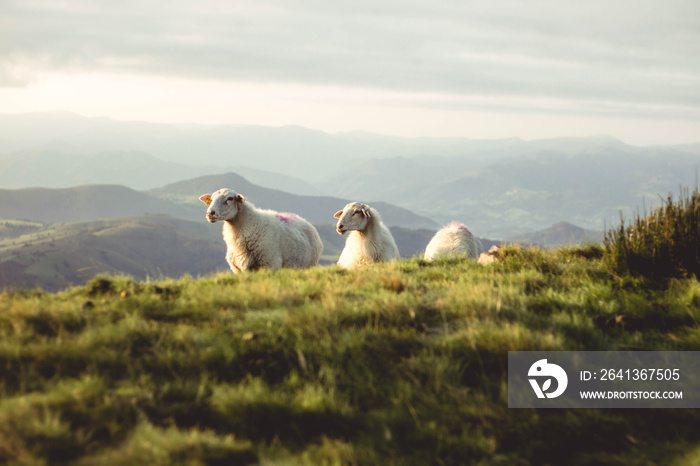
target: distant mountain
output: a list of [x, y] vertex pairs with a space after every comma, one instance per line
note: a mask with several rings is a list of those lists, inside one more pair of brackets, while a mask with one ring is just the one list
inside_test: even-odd
[[27, 187], [63, 188], [89, 184], [119, 184], [135, 189], [147, 189], [194, 176], [228, 171], [222, 167], [218, 168], [210, 166], [190, 166], [162, 161], [142, 152], [126, 151], [102, 152], [90, 155], [84, 155], [49, 149], [22, 150], [21, 151], [0, 155], [0, 185], [7, 189], [15, 189]]
[[[92, 185], [58, 189], [40, 188], [28, 188], [16, 190], [0, 190], [0, 219], [12, 219], [33, 221], [45, 223], [84, 221], [150, 214], [163, 214], [179, 218], [204, 222], [205, 207], [198, 199], [199, 195], [224, 187], [234, 187], [259, 207], [297, 213], [313, 223], [326, 224], [336, 223], [332, 215], [350, 201], [333, 197], [299, 196], [254, 185], [238, 175], [230, 173], [223, 175], [212, 175], [177, 183], [147, 192], [140, 192], [118, 185]], [[387, 225], [414, 228], [436, 228], [437, 224], [428, 218], [415, 214], [408, 210], [383, 203], [374, 203], [375, 207], [381, 212]]]
[[420, 192], [437, 184], [443, 184], [477, 175], [483, 170], [498, 163], [510, 164], [513, 160], [537, 158], [547, 155], [555, 155], [567, 158], [577, 154], [588, 154], [612, 151], [623, 152], [634, 149], [607, 135], [588, 138], [564, 138], [540, 140], [528, 142], [517, 139], [486, 141], [471, 141], [467, 148], [463, 140], [460, 145], [462, 152], [457, 155], [447, 156], [438, 151], [412, 156], [400, 153], [392, 157], [371, 159], [363, 161], [360, 170], [354, 165], [315, 183], [325, 191], [352, 197], [361, 192], [368, 196], [394, 203], [403, 198], [407, 192]]
[[408, 204], [405, 193], [411, 195], [412, 202], [416, 201], [425, 190], [474, 172], [478, 168], [488, 165], [488, 160], [481, 159], [477, 161], [463, 157], [432, 157], [428, 156], [402, 157], [383, 158], [363, 161], [359, 168], [355, 165], [338, 174], [316, 183], [323, 192], [333, 192], [338, 196], [351, 198], [362, 196], [373, 199], [378, 199], [392, 203], [401, 202], [404, 206]]
[[673, 146], [665, 146], [664, 149], [669, 150], [674, 150], [681, 151], [698, 155], [700, 155], [700, 142], [696, 143]]
[[525, 233], [507, 238], [507, 242], [513, 242], [536, 245], [547, 247], [555, 247], [565, 245], [573, 245], [588, 242], [601, 242], [604, 237], [604, 233], [600, 231], [587, 230], [567, 222], [559, 222], [546, 229], [540, 231], [529, 233]]
[[634, 151], [635, 148], [626, 144], [618, 139], [609, 135], [603, 135], [584, 137], [563, 137], [528, 141], [525, 148], [521, 152], [523, 155], [534, 154], [545, 152], [569, 155], [574, 155], [588, 152], [593, 153], [611, 149], [617, 151]]
[[143, 216], [137, 217], [46, 226], [27, 235], [0, 241], [0, 289], [15, 287], [25, 288], [37, 286], [53, 291], [79, 284], [99, 273], [127, 274], [141, 280], [151, 277], [179, 277], [186, 273], [195, 276], [228, 269], [224, 259], [225, 246], [220, 236], [203, 224], [161, 216]]
[[262, 186], [302, 195], [317, 195], [320, 191], [301, 179], [269, 171], [245, 167], [230, 167], [195, 164], [188, 165], [163, 161], [143, 152], [133, 151], [124, 151], [102, 152], [84, 155], [65, 150], [49, 149], [28, 149], [0, 155], [0, 186], [6, 189], [17, 189], [29, 187], [61, 188], [92, 184], [117, 184], [140, 190], [156, 188], [166, 184], [198, 176], [229, 172], [233, 171], [244, 176], [252, 182]]
[[[260, 200], [260, 206], [295, 212], [318, 224], [325, 248], [321, 265], [335, 263], [346, 239], [335, 232], [333, 213], [345, 205], [348, 200], [326, 197], [298, 196], [254, 185], [238, 175], [232, 174], [204, 177], [158, 189], [163, 198], [117, 185], [95, 185], [61, 189], [33, 188], [14, 190], [0, 190], [0, 244], [0, 288], [40, 286], [52, 290], [80, 283], [98, 273], [125, 273], [141, 279], [151, 276], [179, 276], [185, 273], [195, 275], [228, 269], [224, 260], [225, 248], [220, 225], [211, 225], [204, 220], [205, 206], [198, 201], [199, 194], [226, 186], [233, 186], [251, 199]], [[402, 254], [409, 256], [421, 253], [433, 232], [427, 230], [411, 230], [404, 227], [427, 228], [435, 226], [434, 222], [404, 209], [381, 203], [376, 203], [390, 226], [394, 222], [404, 226], [392, 228]]]
[[191, 205], [183, 205], [157, 198], [122, 186], [110, 185], [93, 185], [62, 189], [32, 188], [13, 190], [0, 190], [0, 218], [36, 221], [44, 223], [71, 222], [132, 216], [148, 214], [165, 214], [175, 217], [194, 220], [203, 218], [202, 209], [198, 209]]
[[604, 138], [597, 150], [592, 145], [582, 152], [557, 150], [549, 150], [500, 159], [484, 165], [470, 165], [468, 160], [445, 158], [419, 158], [369, 161], [361, 173], [351, 170], [330, 180], [343, 195], [350, 197], [361, 193], [407, 208], [443, 223], [453, 220], [463, 221], [479, 236], [502, 237], [541, 229], [556, 222], [566, 221], [594, 231], [618, 222], [620, 211], [629, 216], [637, 209], [660, 204], [659, 196], [664, 197], [669, 193], [678, 193], [679, 185], [694, 186], [700, 162], [700, 156], [671, 149], [649, 148], [635, 148]]
[[[252, 183], [263, 187], [277, 190], [299, 195], [315, 196], [322, 195], [321, 190], [313, 186], [309, 183], [299, 178], [281, 174], [270, 171], [240, 166], [224, 171], [218, 173], [233, 172], [240, 175]], [[197, 175], [196, 173], [191, 173], [189, 176], [180, 178], [180, 180], [187, 179]], [[207, 175], [215, 174], [218, 171], [209, 171]], [[179, 180], [172, 180], [174, 182]]]
[[336, 223], [333, 214], [344, 207], [348, 203], [354, 200], [358, 200], [369, 203], [381, 213], [385, 224], [392, 226], [401, 226], [411, 228], [418, 228], [435, 229], [439, 225], [427, 217], [418, 215], [407, 209], [397, 207], [384, 202], [373, 202], [367, 199], [346, 199], [324, 196], [299, 196], [272, 189], [260, 187], [249, 182], [244, 178], [234, 173], [229, 174], [205, 176], [175, 183], [157, 189], [146, 191], [151, 195], [168, 201], [200, 205], [199, 196], [225, 187], [234, 189], [245, 196], [249, 201], [261, 208], [297, 213], [311, 222], [321, 224], [327, 224]]
[[[442, 223], [461, 220], [480, 236], [501, 237], [539, 230], [563, 220], [593, 231], [618, 221], [620, 210], [626, 214], [659, 202], [659, 197], [678, 190], [679, 185], [694, 186], [700, 162], [699, 144], [635, 148], [609, 136], [526, 141], [516, 138], [496, 140], [474, 140], [459, 138], [403, 138], [360, 132], [330, 134], [294, 126], [279, 127], [190, 125], [176, 125], [117, 121], [57, 112], [52, 113], [0, 116], [0, 187], [26, 186], [27, 181], [46, 185], [108, 183], [150, 188], [206, 174], [221, 173], [220, 167], [244, 167], [245, 178], [259, 186], [294, 194], [315, 195], [314, 188], [337, 199], [354, 199], [393, 204], [413, 214]], [[18, 150], [41, 154], [48, 150], [55, 159], [35, 154], [27, 163], [17, 159]], [[421, 227], [409, 217], [393, 218], [387, 211], [386, 218], [398, 225]], [[295, 211], [295, 205], [269, 203], [261, 198], [256, 201], [261, 206]], [[91, 154], [92, 160], [63, 159], [58, 154]], [[334, 201], [319, 206], [325, 211]], [[422, 226], [435, 229], [435, 224]]]
[[331, 134], [295, 126], [273, 127], [251, 126], [174, 125], [127, 121], [117, 121], [104, 118], [87, 118], [67, 112], [49, 112], [32, 114], [0, 115], [0, 146], [5, 153], [37, 148], [66, 151], [83, 154], [120, 151], [134, 151], [147, 153], [161, 160], [187, 165], [206, 165], [235, 167], [244, 166], [259, 170], [270, 170], [314, 182], [340, 171], [350, 163], [368, 159], [402, 156], [436, 155], [491, 159], [511, 153], [528, 144], [520, 139], [492, 140], [482, 141], [457, 138], [403, 138], [360, 132]]

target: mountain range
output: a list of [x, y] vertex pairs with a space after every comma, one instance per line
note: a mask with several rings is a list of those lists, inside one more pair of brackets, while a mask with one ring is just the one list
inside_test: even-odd
[[603, 241], [604, 237], [603, 231], [599, 231], [587, 230], [567, 222], [560, 222], [541, 231], [530, 233], [521, 234], [508, 238], [507, 242], [538, 246], [547, 248], [565, 245], [574, 245], [588, 242], [599, 243]]
[[[273, 171], [311, 181], [325, 177], [358, 160], [389, 157], [399, 154], [414, 156], [423, 154], [446, 155], [460, 155], [469, 154], [487, 157], [495, 150], [501, 151], [502, 143], [452, 138], [426, 138], [410, 139], [357, 132], [330, 134], [296, 126], [279, 127], [183, 125], [117, 121], [103, 118], [87, 118], [67, 112], [12, 115], [0, 115], [0, 147], [4, 155], [30, 149], [49, 149], [81, 155], [121, 151], [146, 153], [164, 161], [198, 167], [211, 165], [228, 167], [245, 166], [264, 171], [274, 167]], [[507, 140], [506, 146], [523, 142], [518, 140]]]
[[[342, 207], [344, 200], [335, 198], [299, 196], [260, 187], [248, 182], [236, 173], [197, 178], [177, 183], [145, 193], [114, 185], [99, 185], [62, 189], [32, 188], [0, 191], [0, 218], [16, 220], [0, 220], [0, 289], [39, 286], [48, 290], [59, 290], [73, 284], [79, 284], [99, 273], [128, 274], [142, 280], [152, 277], [190, 275], [194, 276], [227, 270], [224, 259], [225, 247], [219, 225], [209, 225], [202, 217], [204, 208], [197, 199], [210, 186], [236, 186], [262, 205], [280, 210], [293, 210], [313, 219], [321, 219], [316, 225], [325, 247], [320, 265], [334, 264], [345, 243], [345, 238], [336, 233], [331, 212]], [[403, 258], [420, 255], [438, 227], [428, 220], [403, 209], [381, 203], [375, 203], [389, 223]], [[549, 231], [542, 237], [534, 235], [510, 239], [531, 243], [546, 238], [541, 244], [582, 240], [581, 230], [572, 225], [558, 227], [556, 237]], [[486, 249], [497, 242], [481, 238]]]
[[[29, 188], [14, 190], [0, 190], [0, 220], [0, 244], [0, 289], [38, 286], [51, 291], [78, 284], [99, 273], [127, 274], [142, 280], [148, 277], [198, 275], [228, 270], [224, 258], [226, 246], [221, 236], [221, 225], [212, 225], [204, 220], [205, 207], [198, 199], [199, 195], [226, 186], [233, 186], [262, 207], [295, 212], [316, 223], [324, 245], [321, 265], [335, 263], [346, 239], [335, 232], [333, 213], [343, 207], [349, 200], [329, 197], [301, 196], [261, 187], [234, 173], [229, 174], [200, 177], [146, 192], [141, 192], [119, 185], [93, 185], [59, 189]], [[437, 226], [434, 222], [404, 209], [384, 203], [377, 203], [399, 246], [401, 254], [408, 257], [422, 252]]]
[[350, 170], [327, 181], [326, 188], [334, 187], [339, 195], [347, 197], [363, 195], [406, 207], [442, 223], [458, 219], [481, 235], [504, 238], [540, 230], [563, 220], [591, 230], [600, 230], [619, 221], [621, 211], [628, 219], [635, 211], [661, 204], [660, 197], [665, 199], [668, 193], [679, 193], [679, 186], [695, 186], [700, 155], [668, 148], [632, 148], [602, 139], [599, 146], [592, 145], [582, 152], [566, 153], [560, 150], [517, 155], [484, 165], [469, 167], [469, 160], [456, 158], [422, 157], [375, 160], [367, 163], [363, 175]]
[[[263, 208], [297, 213], [313, 223], [330, 224], [336, 222], [332, 215], [352, 200], [322, 196], [302, 196], [262, 187], [253, 184], [237, 174], [229, 173], [196, 178], [172, 184], [159, 189], [143, 192], [117, 185], [92, 185], [58, 189], [40, 188], [28, 188], [13, 190], [0, 190], [0, 219], [20, 219], [45, 223], [70, 222], [151, 214], [163, 214], [183, 219], [203, 221], [206, 208], [198, 199], [200, 195], [224, 187], [231, 187], [243, 194], [251, 202]], [[416, 214], [406, 209], [379, 202], [374, 205], [380, 210], [387, 225], [411, 228], [437, 228], [438, 224], [427, 218]]]
[[131, 151], [100, 152], [92, 154], [80, 154], [59, 150], [45, 148], [23, 150], [0, 155], [0, 185], [6, 189], [16, 189], [28, 187], [64, 188], [90, 184], [117, 184], [140, 190], [157, 188], [166, 184], [197, 176], [229, 172], [233, 171], [262, 186], [292, 192], [303, 195], [317, 195], [320, 191], [301, 179], [264, 170], [240, 166], [235, 167], [188, 165], [163, 161], [143, 152]]
[[619, 222], [620, 211], [628, 217], [637, 211], [660, 203], [659, 199], [683, 186], [694, 186], [700, 158], [700, 144], [645, 147], [631, 146], [609, 136], [525, 141], [515, 138], [496, 140], [476, 140], [457, 138], [403, 138], [360, 132], [330, 134], [298, 127], [176, 125], [117, 121], [58, 112], [46, 114], [0, 115], [0, 186], [8, 189], [35, 186], [65, 188], [81, 184], [117, 184], [144, 191], [199, 176], [237, 172], [255, 185], [299, 195], [331, 196], [336, 198], [389, 203], [442, 224], [459, 219], [481, 236], [505, 238], [535, 232], [563, 221], [594, 231]]
[[[333, 214], [355, 199], [324, 196], [302, 196], [277, 190], [261, 187], [249, 182], [244, 178], [234, 173], [205, 176], [170, 184], [160, 188], [147, 191], [146, 193], [163, 200], [171, 201], [185, 205], [193, 204], [198, 205], [201, 217], [201, 204], [198, 199], [201, 194], [210, 193], [222, 187], [231, 187], [243, 195], [257, 206], [283, 212], [293, 212], [316, 224], [335, 224]], [[368, 202], [380, 212], [385, 223], [390, 226], [401, 226], [411, 228], [418, 228], [437, 229], [440, 225], [427, 217], [419, 215], [408, 209], [394, 206], [385, 202]]]

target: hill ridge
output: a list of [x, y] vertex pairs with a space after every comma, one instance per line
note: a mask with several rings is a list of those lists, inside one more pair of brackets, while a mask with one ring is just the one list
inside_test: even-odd
[[[168, 184], [163, 187], [145, 191], [150, 194], [168, 200], [175, 200], [197, 205], [200, 194], [210, 193], [221, 188], [231, 188], [243, 195], [258, 207], [280, 211], [294, 212], [313, 223], [336, 223], [333, 214], [353, 200], [330, 196], [309, 196], [293, 194], [271, 188], [265, 188], [251, 183], [239, 174], [231, 172], [223, 174], [206, 175]], [[389, 226], [400, 226], [414, 228], [437, 228], [439, 225], [431, 219], [417, 214], [405, 208], [396, 206], [385, 202], [373, 202], [369, 200], [362, 200], [371, 204], [381, 212], [385, 223]]]

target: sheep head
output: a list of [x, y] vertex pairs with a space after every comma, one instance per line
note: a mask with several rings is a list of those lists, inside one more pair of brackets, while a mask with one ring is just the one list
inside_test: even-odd
[[356, 202], [345, 205], [344, 209], [335, 213], [334, 217], [339, 219], [336, 228], [337, 232], [342, 235], [349, 231], [355, 230], [362, 231], [367, 227], [368, 222], [371, 217], [370, 208], [368, 205]]
[[238, 213], [240, 206], [245, 202], [245, 198], [241, 195], [230, 189], [223, 188], [211, 194], [204, 194], [198, 198], [209, 207], [206, 212], [206, 217], [209, 222], [212, 223], [234, 219]]

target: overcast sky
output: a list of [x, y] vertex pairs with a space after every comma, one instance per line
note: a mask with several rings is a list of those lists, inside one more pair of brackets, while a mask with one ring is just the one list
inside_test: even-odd
[[330, 132], [360, 130], [407, 136], [455, 136], [472, 138], [581, 136], [606, 133], [636, 144], [700, 141], [700, 0], [542, 0], [512, 1], [342, 0], [169, 1], [133, 0], [0, 0], [0, 113], [65, 110], [85, 115], [148, 121], [275, 125], [296, 124]]

